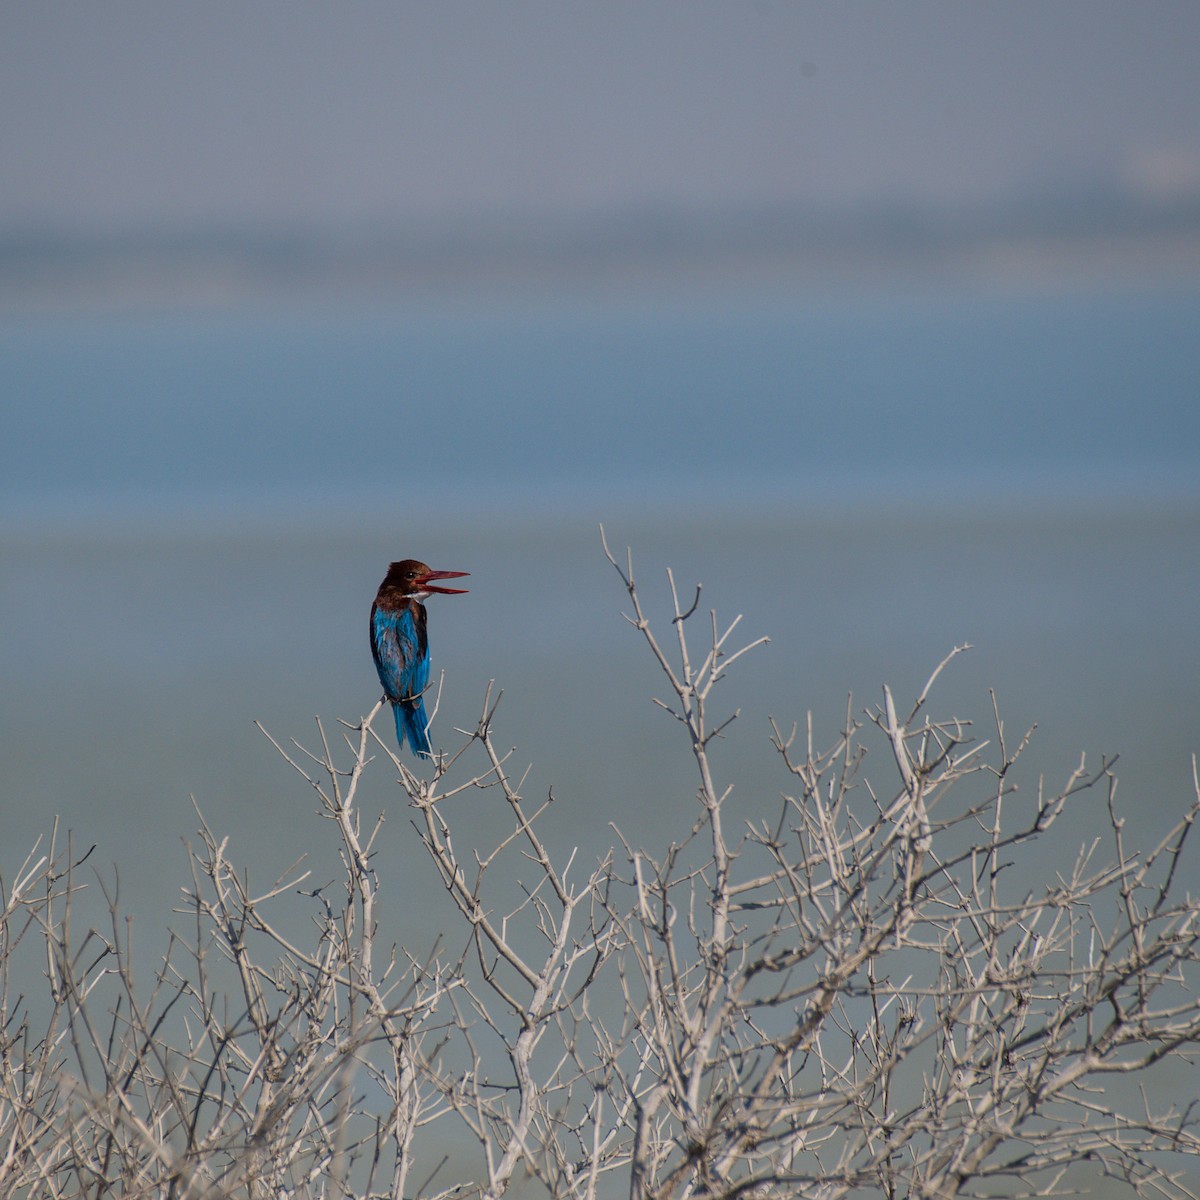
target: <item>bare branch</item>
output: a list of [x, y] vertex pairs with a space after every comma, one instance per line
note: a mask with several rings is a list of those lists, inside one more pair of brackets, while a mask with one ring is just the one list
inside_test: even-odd
[[[463, 1199], [529, 1192], [583, 1200], [875, 1195], [930, 1198], [1053, 1195], [1103, 1184], [1109, 1192], [1181, 1200], [1199, 1191], [1200, 1105], [1167, 1087], [1200, 1046], [1200, 904], [1192, 892], [1200, 771], [1168, 831], [1147, 845], [1119, 805], [1113, 758], [1018, 791], [1032, 728], [1013, 745], [992, 693], [986, 741], [965, 718], [936, 712], [936, 684], [965, 646], [948, 653], [910, 704], [887, 687], [865, 716], [848, 704], [828, 747], [816, 745], [813, 715], [769, 727], [784, 792], [772, 812], [747, 820], [718, 752], [738, 709], [711, 707], [758, 638], [738, 644], [741, 618], [696, 620], [702, 588], [680, 588], [668, 570], [667, 641], [659, 643], [635, 582], [631, 552], [617, 560], [600, 531], [606, 557], [622, 581], [633, 625], [665, 681], [663, 728], [696, 772], [691, 822], [644, 847], [623, 836], [599, 855], [555, 844], [542, 823], [556, 795], [525, 796], [527, 769], [495, 740], [501, 693], [488, 683], [478, 719], [420, 778], [374, 729], [382, 704], [331, 738], [320, 720], [307, 742], [267, 737], [315, 798], [317, 828], [337, 853], [335, 878], [316, 883], [305, 861], [263, 880], [232, 860], [230, 838], [202, 816], [165, 952], [138, 957], [116, 878], [97, 876], [56, 827], [0, 879], [0, 1195], [20, 1197]], [[444, 905], [436, 945], [417, 949], [384, 902], [394, 857]], [[364, 810], [368, 775], [410, 811], [411, 826]], [[1064, 817], [1085, 805], [1095, 822], [1083, 846], [1071, 842]], [[483, 840], [474, 802], [502, 815], [502, 828]], [[82, 917], [92, 899], [106, 909], [101, 921]]]

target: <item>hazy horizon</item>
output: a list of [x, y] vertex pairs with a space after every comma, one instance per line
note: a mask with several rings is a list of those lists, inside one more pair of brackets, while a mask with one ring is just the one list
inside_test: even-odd
[[663, 0], [651, 6], [614, 0], [582, 7], [531, 0], [488, 6], [450, 0], [434, 5], [357, 0], [335, 8], [298, 8], [278, 0], [184, 6], [118, 0], [101, 6], [1, 5], [0, 102], [8, 117], [0, 131], [0, 231], [31, 226], [90, 231], [129, 227], [222, 224], [345, 225], [455, 217], [800, 205], [835, 208], [887, 203], [970, 207], [1012, 197], [1112, 187], [1163, 204], [1200, 196], [1200, 7], [1187, 3], [1065, 0], [1052, 6], [980, 6], [921, 0], [903, 6]]

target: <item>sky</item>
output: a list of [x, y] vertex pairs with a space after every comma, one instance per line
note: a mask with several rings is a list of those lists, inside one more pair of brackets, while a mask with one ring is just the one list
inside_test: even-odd
[[799, 2], [792, 0], [349, 0], [335, 5], [276, 0], [106, 0], [104, 4], [0, 0], [0, 233], [32, 227], [96, 230], [216, 224], [348, 225], [482, 214], [545, 214], [803, 204], [834, 206], [890, 202], [957, 206], [1097, 184], [1166, 199], [1200, 193], [1200, 5], [1193, 0], [1052, 0], [1043, 3]]

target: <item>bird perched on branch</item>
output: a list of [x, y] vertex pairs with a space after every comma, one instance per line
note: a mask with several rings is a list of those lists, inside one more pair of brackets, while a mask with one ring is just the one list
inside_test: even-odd
[[408, 559], [391, 563], [386, 576], [378, 590], [371, 611], [370, 633], [372, 654], [386, 697], [393, 707], [398, 744], [402, 750], [406, 739], [417, 756], [432, 758], [423, 693], [428, 685], [430, 662], [426, 624], [426, 610], [422, 602], [432, 594], [464, 594], [467, 589], [435, 586], [432, 581], [467, 576], [465, 571], [434, 571], [421, 561]]

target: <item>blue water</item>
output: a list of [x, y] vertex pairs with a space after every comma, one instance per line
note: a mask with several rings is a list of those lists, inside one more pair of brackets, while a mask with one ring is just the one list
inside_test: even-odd
[[[430, 602], [434, 666], [447, 680], [435, 734], [448, 747], [478, 716], [489, 679], [505, 690], [497, 732], [531, 768], [528, 793], [557, 795], [546, 836], [593, 857], [613, 841], [609, 821], [651, 841], [689, 823], [694, 790], [685, 746], [651, 699], [661, 684], [627, 624], [619, 582], [600, 554], [596, 525], [605, 520], [615, 546], [632, 545], [651, 612], [665, 623], [663, 567], [704, 586], [701, 610], [744, 615], [746, 637], [771, 636], [731, 678], [721, 702], [743, 714], [720, 749], [719, 767], [749, 817], [770, 810], [790, 781], [768, 747], [769, 721], [813, 720], [819, 741], [832, 741], [852, 691], [854, 712], [878, 701], [882, 682], [911, 696], [952, 644], [976, 646], [938, 689], [939, 711], [974, 717], [987, 737], [993, 687], [1011, 733], [1039, 723], [1023, 786], [1063, 780], [1081, 754], [1121, 753], [1122, 793], [1149, 829], [1167, 822], [1191, 794], [1190, 754], [1200, 747], [1200, 288], [1031, 293], [946, 292], [529, 301], [502, 306], [33, 317], [0, 324], [4, 437], [0, 439], [0, 804], [9, 864], [56, 815], [121, 871], [125, 900], [157, 915], [182, 883], [180, 839], [195, 828], [191, 794], [263, 881], [325, 843], [311, 797], [251, 724], [312, 743], [315, 717], [358, 719], [378, 697], [366, 639], [367, 608], [388, 559], [410, 555], [472, 573], [470, 594]], [[414, 920], [431, 904], [430, 877], [414, 862], [395, 884]], [[407, 865], [411, 835], [402, 809], [389, 824], [380, 853]], [[397, 803], [384, 769], [368, 782], [367, 807]], [[494, 817], [483, 804], [467, 826], [483, 843]]]
[[487, 309], [406, 307], [383, 311], [289, 311], [10, 320], [0, 328], [5, 437], [0, 442], [0, 510], [11, 516], [124, 509], [313, 512], [369, 503], [447, 513], [523, 504], [535, 512], [574, 503], [590, 516], [617, 502], [648, 510], [675, 502], [721, 509], [763, 499], [834, 503], [1071, 490], [1094, 495], [1200, 485], [1200, 289], [1000, 295], [963, 291], [796, 297], [534, 301]]

